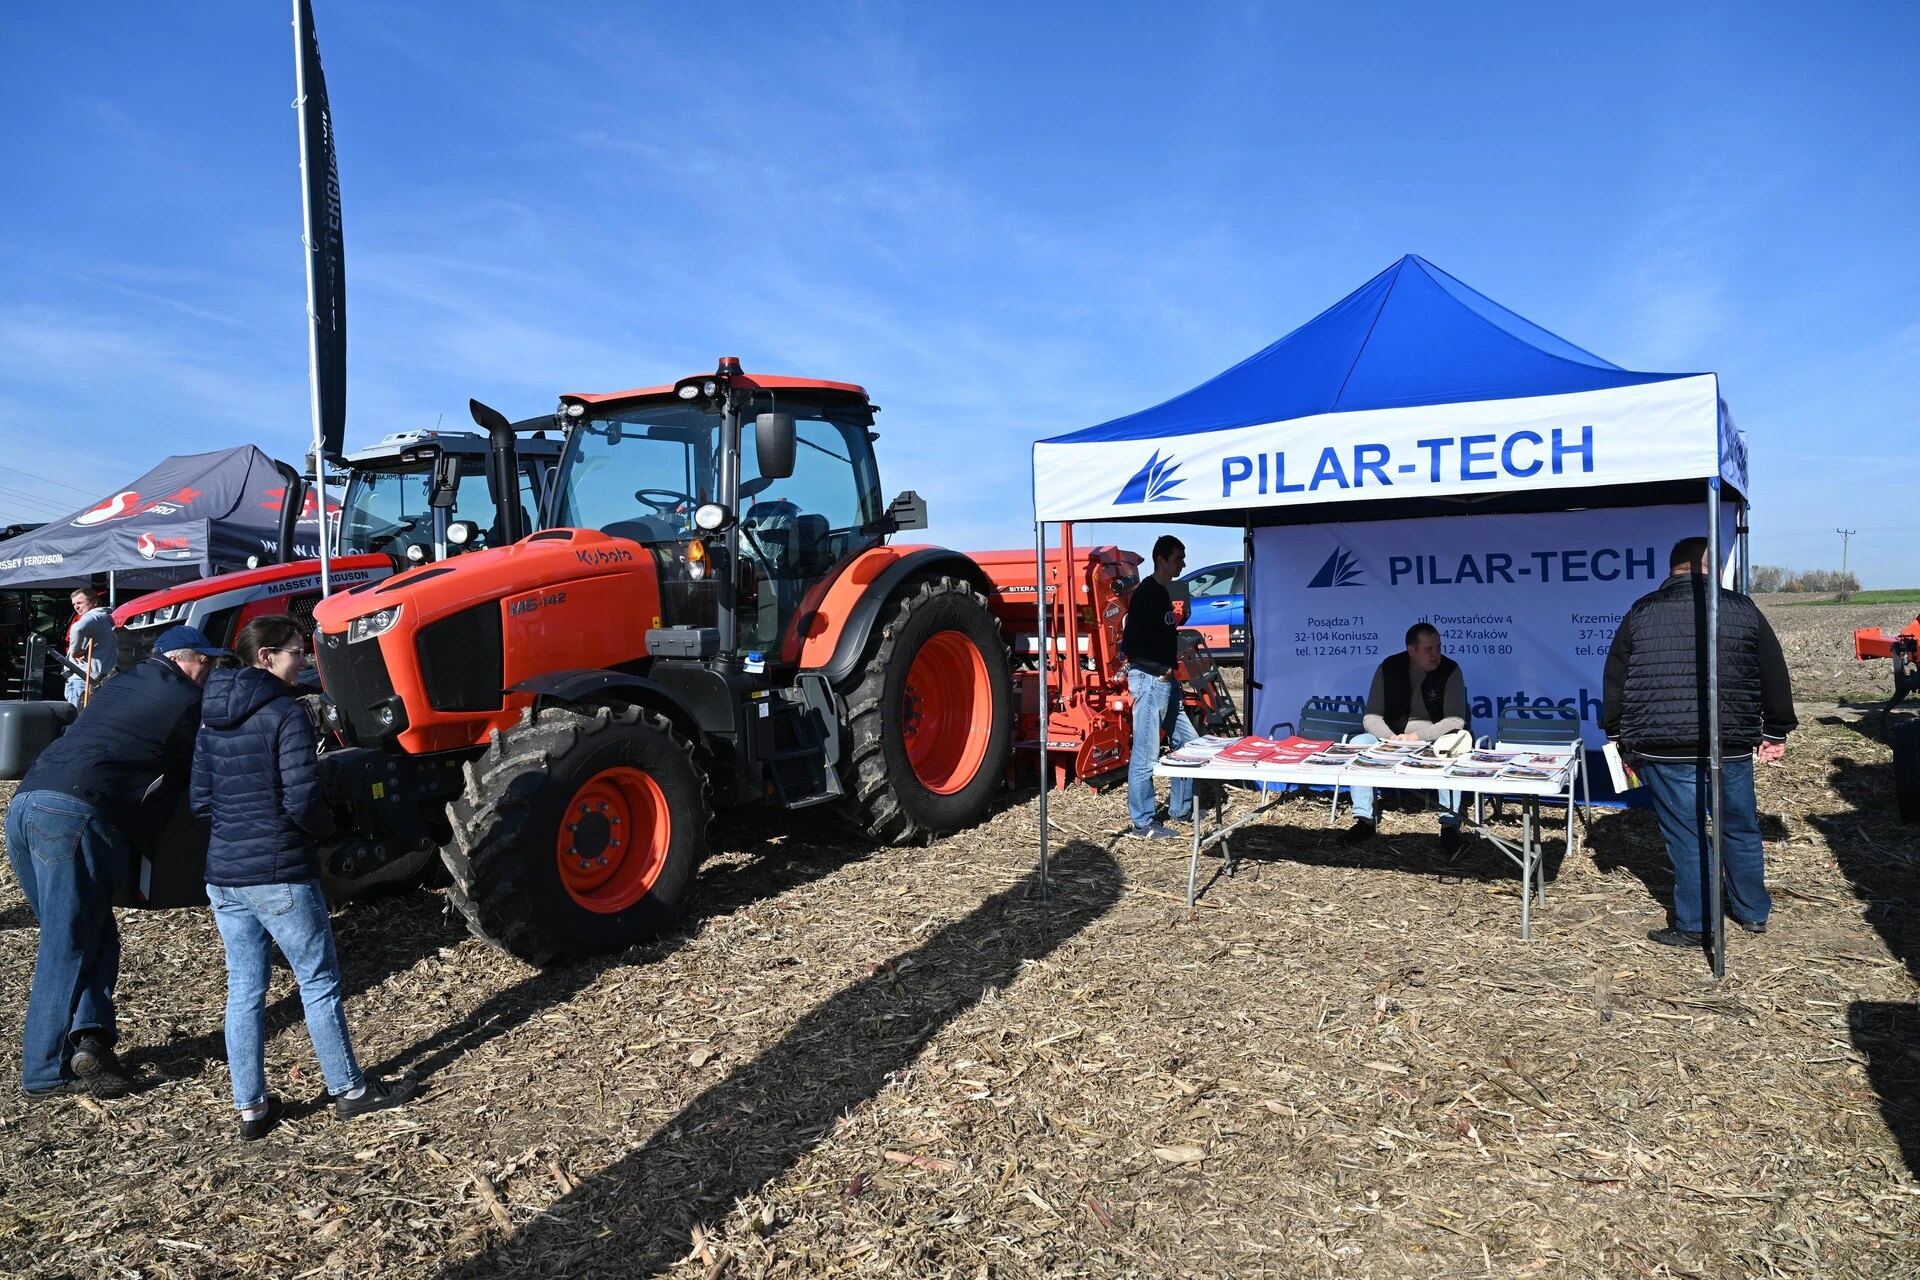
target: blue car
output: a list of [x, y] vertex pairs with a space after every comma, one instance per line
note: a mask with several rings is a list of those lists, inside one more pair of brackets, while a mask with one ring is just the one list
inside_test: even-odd
[[1175, 584], [1184, 588], [1189, 605], [1187, 626], [1201, 631], [1213, 656], [1237, 659], [1243, 657], [1246, 625], [1244, 565], [1240, 562], [1224, 562], [1193, 570]]

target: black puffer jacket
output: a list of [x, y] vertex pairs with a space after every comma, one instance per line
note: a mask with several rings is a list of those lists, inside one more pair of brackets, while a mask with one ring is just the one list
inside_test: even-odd
[[188, 780], [202, 698], [201, 688], [166, 657], [157, 655], [119, 673], [102, 685], [70, 728], [43, 751], [22, 782], [19, 791], [45, 790], [65, 792], [93, 804], [138, 853], [149, 853]]
[[[1699, 758], [1707, 755], [1709, 738], [1705, 635], [1707, 601], [1704, 575], [1677, 575], [1633, 605], [1616, 631], [1605, 668], [1602, 726], [1609, 737], [1638, 753], [1658, 757]], [[1747, 596], [1722, 588], [1720, 596], [1720, 699], [1722, 750], [1726, 756], [1748, 755], [1762, 740], [1781, 741], [1797, 726], [1787, 668], [1776, 636], [1758, 607]]]
[[318, 842], [332, 834], [336, 826], [323, 797], [316, 757], [316, 737], [294, 688], [261, 668], [213, 672], [202, 705], [202, 723], [194, 756], [191, 797], [193, 811], [212, 823], [205, 877], [207, 883], [232, 887], [299, 882], [319, 877]]

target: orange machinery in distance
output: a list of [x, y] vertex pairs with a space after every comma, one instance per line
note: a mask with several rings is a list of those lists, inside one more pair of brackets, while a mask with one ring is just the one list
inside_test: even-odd
[[1856, 658], [1860, 660], [1887, 658], [1893, 662], [1894, 692], [1882, 711], [1890, 711], [1912, 692], [1920, 691], [1920, 616], [1893, 636], [1884, 635], [1878, 628], [1859, 629], [1854, 632]]
[[[1133, 705], [1120, 644], [1128, 602], [1141, 577], [1142, 555], [1104, 544], [1076, 551], [1068, 525], [1061, 546], [1047, 551], [1049, 721], [1044, 741], [1058, 787], [1077, 779], [1093, 784], [1126, 769], [1131, 751]], [[991, 585], [990, 601], [1012, 653], [1017, 693], [1012, 769], [1025, 776], [1041, 740], [1039, 719], [1040, 653], [1034, 550], [972, 552]], [[1187, 709], [1201, 733], [1219, 731], [1234, 717], [1230, 697], [1198, 631], [1183, 629], [1180, 634], [1180, 674]], [[1175, 601], [1176, 615], [1184, 621], [1184, 601]], [[1072, 605], [1063, 608], [1063, 580]]]

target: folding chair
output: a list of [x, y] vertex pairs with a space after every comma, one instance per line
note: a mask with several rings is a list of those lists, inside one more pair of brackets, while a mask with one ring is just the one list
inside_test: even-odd
[[1590, 792], [1587, 762], [1580, 723], [1568, 709], [1562, 709], [1556, 718], [1543, 720], [1530, 716], [1503, 714], [1499, 719], [1492, 747], [1498, 750], [1550, 747], [1555, 748], [1572, 747], [1574, 761], [1573, 782], [1577, 783], [1580, 798], [1576, 806], [1571, 783], [1567, 805], [1566, 847], [1570, 854], [1573, 849], [1575, 807], [1579, 808], [1583, 831], [1590, 822]]
[[[1296, 734], [1308, 739], [1327, 739], [1341, 743], [1364, 731], [1364, 716], [1362, 712], [1322, 699], [1308, 699], [1299, 714], [1298, 727], [1292, 722], [1277, 722], [1270, 728], [1269, 737], [1276, 739]], [[1333, 826], [1337, 821], [1337, 807], [1341, 786], [1336, 782], [1333, 786], [1328, 825]], [[1287, 790], [1306, 790], [1301, 786], [1287, 784]]]

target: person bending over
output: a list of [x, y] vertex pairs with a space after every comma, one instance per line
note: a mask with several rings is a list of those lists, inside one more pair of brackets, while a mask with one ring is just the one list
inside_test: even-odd
[[[1407, 630], [1405, 652], [1386, 657], [1375, 671], [1365, 709], [1364, 732], [1351, 740], [1368, 746], [1383, 741], [1431, 741], [1468, 726], [1470, 717], [1468, 697], [1460, 666], [1443, 655], [1439, 633], [1430, 623], [1418, 622]], [[1372, 838], [1376, 832], [1374, 788], [1352, 787], [1354, 825], [1341, 839], [1352, 846]], [[1440, 834], [1442, 851], [1450, 857], [1457, 853], [1460, 842], [1460, 792], [1440, 791]]]
[[340, 993], [341, 977], [327, 906], [319, 881], [318, 843], [336, 829], [318, 777], [315, 733], [293, 685], [309, 659], [304, 635], [290, 616], [259, 617], [244, 627], [234, 645], [243, 668], [215, 672], [208, 682], [193, 765], [191, 800], [194, 811], [212, 824], [206, 867], [207, 892], [225, 948], [229, 982], [225, 1027], [232, 1092], [244, 1141], [264, 1137], [280, 1116], [280, 1102], [267, 1092], [264, 1067], [265, 1006], [270, 973], [270, 941], [285, 955], [299, 986], [308, 1030], [338, 1116], [344, 1120], [408, 1101], [418, 1088], [411, 1078], [393, 1083], [365, 1079], [354, 1054]]

